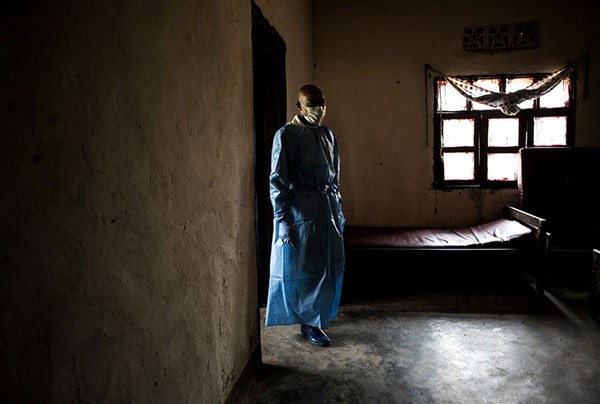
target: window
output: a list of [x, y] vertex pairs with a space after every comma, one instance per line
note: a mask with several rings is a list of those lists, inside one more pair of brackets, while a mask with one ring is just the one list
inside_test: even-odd
[[[574, 78], [571, 72], [562, 78], [554, 88], [534, 99], [525, 100], [518, 105], [519, 111], [513, 115], [506, 114], [497, 108], [473, 101], [460, 92], [442, 75], [434, 79], [435, 102], [434, 109], [434, 187], [439, 188], [463, 188], [470, 187], [493, 188], [517, 187], [518, 150], [524, 147], [547, 146], [574, 146]], [[528, 88], [544, 79], [549, 74], [466, 76], [458, 77], [464, 84], [499, 93], [511, 93]]]

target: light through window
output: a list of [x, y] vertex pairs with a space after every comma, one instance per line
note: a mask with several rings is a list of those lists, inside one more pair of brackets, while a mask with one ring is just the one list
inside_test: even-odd
[[[469, 100], [462, 95], [442, 75], [434, 80], [435, 97], [434, 132], [435, 149], [434, 158], [434, 185], [439, 188], [450, 187], [482, 187], [487, 188], [516, 187], [519, 149], [525, 147], [548, 146], [574, 146], [574, 118], [572, 77], [568, 74], [551, 90], [534, 99], [524, 101], [519, 104], [520, 111], [514, 115], [506, 115], [500, 109]], [[495, 76], [467, 76], [457, 77], [483, 89], [501, 93], [510, 93], [527, 88], [544, 79], [549, 74], [534, 74], [513, 76], [504, 74]]]
[[517, 175], [518, 153], [490, 153], [487, 158], [488, 162], [488, 179], [492, 181], [516, 181]]
[[444, 158], [448, 168], [445, 173], [445, 180], [474, 180], [474, 153], [447, 153]]
[[[534, 81], [533, 78], [507, 78], [506, 83], [506, 92], [511, 93], [525, 88], [533, 84]], [[528, 100], [519, 104], [520, 109], [529, 109], [533, 108], [534, 104], [534, 100]]]
[[538, 146], [562, 146], [566, 144], [567, 121], [566, 117], [534, 117], [534, 144]]
[[559, 108], [568, 107], [570, 100], [569, 96], [570, 88], [570, 80], [564, 80], [557, 85], [554, 89], [540, 98], [540, 108]]
[[444, 135], [443, 139], [445, 147], [462, 146], [474, 146], [474, 119], [452, 119], [443, 121], [443, 127]]
[[438, 94], [438, 104], [443, 111], [462, 111], [467, 109], [467, 99], [463, 96], [453, 87], [449, 85], [445, 85], [440, 88]]
[[[490, 79], [480, 79], [474, 80], [473, 84], [478, 87], [480, 87], [490, 91], [496, 92], [500, 92], [500, 80], [496, 78]], [[477, 103], [473, 103], [472, 108], [475, 110], [490, 110], [494, 108], [485, 104]]]
[[518, 145], [519, 121], [517, 118], [492, 118], [488, 120], [488, 145], [491, 146], [505, 147]]

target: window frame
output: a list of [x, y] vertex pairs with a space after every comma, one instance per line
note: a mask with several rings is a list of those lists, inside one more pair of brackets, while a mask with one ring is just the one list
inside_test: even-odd
[[[467, 109], [460, 111], [438, 111], [438, 81], [446, 81], [441, 74], [433, 78], [434, 99], [433, 112], [434, 159], [433, 172], [434, 179], [433, 184], [434, 189], [448, 189], [481, 188], [488, 189], [517, 188], [517, 180], [500, 181], [487, 179], [488, 167], [488, 161], [486, 157], [488, 153], [517, 153], [522, 147], [535, 147], [533, 134], [534, 118], [550, 116], [566, 116], [566, 145], [543, 147], [554, 147], [575, 146], [575, 93], [576, 74], [573, 70], [569, 75], [569, 86], [568, 90], [569, 100], [568, 106], [555, 108], [540, 108], [539, 98], [535, 98], [533, 108], [520, 110], [515, 116], [506, 115], [498, 109], [473, 110], [473, 101], [465, 99]], [[444, 180], [443, 152], [447, 150], [457, 152], [474, 152], [474, 180]], [[449, 147], [442, 147], [443, 132], [442, 125], [443, 119], [474, 119], [474, 139], [473, 146]], [[494, 118], [519, 118], [518, 146], [488, 146], [488, 121]], [[499, 74], [456, 76], [458, 78], [472, 82], [479, 79], [500, 79], [500, 91], [505, 91], [507, 79], [524, 78], [533, 78], [535, 82], [546, 77], [550, 73], [536, 73], [534, 74]]]

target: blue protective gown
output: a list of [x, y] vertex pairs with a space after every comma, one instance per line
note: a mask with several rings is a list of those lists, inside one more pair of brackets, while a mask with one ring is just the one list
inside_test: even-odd
[[[266, 313], [266, 326], [304, 324], [325, 328], [329, 327], [331, 320], [337, 317], [341, 294], [344, 266], [343, 228], [345, 221], [342, 211], [341, 196], [339, 189], [339, 174], [340, 162], [338, 144], [332, 131], [323, 124], [315, 127], [303, 126], [296, 118], [277, 131], [274, 138], [271, 159], [270, 196], [274, 211], [274, 227], [270, 263], [270, 274]], [[283, 219], [292, 226], [296, 248], [282, 242], [279, 237], [279, 224]]]

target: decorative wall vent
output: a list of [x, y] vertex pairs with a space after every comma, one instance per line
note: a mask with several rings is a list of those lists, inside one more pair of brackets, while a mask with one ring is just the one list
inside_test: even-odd
[[464, 50], [469, 51], [488, 51], [503, 50], [526, 49], [537, 48], [539, 45], [539, 36], [537, 22], [529, 22], [500, 25], [495, 25], [476, 27], [464, 27], [463, 46]]

